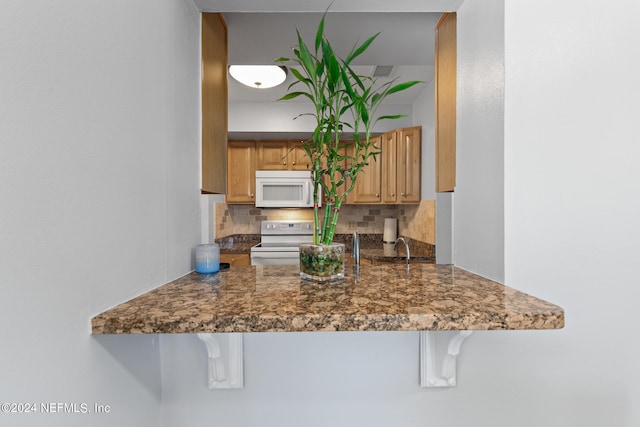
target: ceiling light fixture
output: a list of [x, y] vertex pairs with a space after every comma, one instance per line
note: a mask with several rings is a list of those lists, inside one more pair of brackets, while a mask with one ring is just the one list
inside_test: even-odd
[[287, 70], [284, 66], [268, 65], [231, 65], [229, 68], [229, 72], [232, 77], [239, 82], [245, 85], [253, 88], [264, 89], [274, 87], [284, 82], [287, 75]]

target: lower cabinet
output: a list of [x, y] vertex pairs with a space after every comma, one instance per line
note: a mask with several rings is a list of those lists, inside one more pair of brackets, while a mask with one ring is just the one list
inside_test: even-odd
[[228, 263], [232, 266], [238, 266], [251, 265], [250, 255], [245, 253], [221, 253], [220, 256], [220, 263]]

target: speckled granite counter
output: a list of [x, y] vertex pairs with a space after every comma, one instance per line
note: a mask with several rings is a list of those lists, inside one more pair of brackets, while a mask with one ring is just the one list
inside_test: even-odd
[[[392, 248], [393, 244], [382, 242], [383, 234], [361, 234], [361, 259], [366, 259], [376, 262], [402, 262], [406, 256], [404, 245], [399, 245], [398, 250], [395, 252]], [[252, 246], [260, 243], [260, 234], [236, 234], [215, 240], [220, 246], [221, 253], [249, 253]], [[410, 249], [411, 262], [435, 262], [435, 246], [415, 240], [407, 238]], [[337, 234], [333, 241], [346, 244], [346, 252], [351, 253], [352, 236], [348, 234]]]
[[328, 284], [317, 284], [301, 280], [296, 266], [253, 266], [237, 267], [211, 275], [189, 274], [96, 316], [92, 320], [92, 334], [179, 333], [221, 332], [313, 331], [469, 330], [544, 329], [563, 328], [564, 312], [560, 307], [450, 265], [413, 264], [408, 272], [403, 264], [382, 263], [357, 270], [349, 266], [344, 280]]
[[251, 247], [259, 243], [261, 238], [259, 234], [237, 234], [214, 240], [219, 244], [221, 253], [250, 253]]

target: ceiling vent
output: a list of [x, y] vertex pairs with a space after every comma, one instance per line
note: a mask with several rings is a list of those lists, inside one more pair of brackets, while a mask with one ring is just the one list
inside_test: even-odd
[[395, 66], [385, 65], [382, 66], [378, 65], [380, 66], [376, 66], [373, 73], [373, 77], [389, 77], [394, 67]]

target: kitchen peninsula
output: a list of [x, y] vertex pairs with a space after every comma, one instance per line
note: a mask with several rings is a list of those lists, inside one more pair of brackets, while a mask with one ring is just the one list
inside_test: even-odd
[[[196, 334], [207, 346], [209, 388], [243, 388], [243, 333], [270, 332], [371, 331], [420, 331], [420, 386], [425, 387], [450, 387], [456, 385], [456, 360], [463, 342], [475, 330], [556, 329], [564, 327], [564, 311], [560, 307], [451, 265], [420, 263], [408, 266], [391, 262], [382, 262], [377, 265], [347, 266], [344, 280], [327, 283], [312, 283], [300, 279], [298, 266], [235, 266], [211, 275], [191, 273], [98, 315], [92, 319], [92, 334], [162, 334], [181, 333]], [[449, 341], [442, 359], [442, 370], [436, 367], [438, 348], [436, 336], [444, 331], [456, 331]]]
[[404, 264], [383, 263], [359, 268], [348, 266], [343, 281], [321, 284], [302, 281], [296, 266], [241, 266], [210, 275], [191, 273], [95, 316], [92, 320], [92, 334], [131, 334], [332, 331], [415, 331], [470, 330], [558, 329], [564, 327], [564, 310], [558, 306], [474, 274], [452, 265], [414, 264], [408, 270]]

